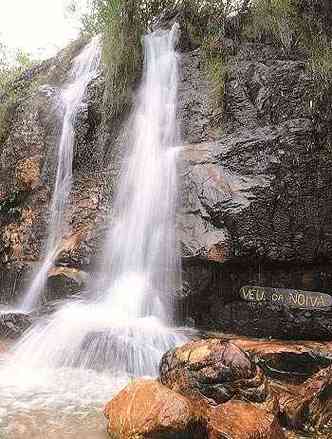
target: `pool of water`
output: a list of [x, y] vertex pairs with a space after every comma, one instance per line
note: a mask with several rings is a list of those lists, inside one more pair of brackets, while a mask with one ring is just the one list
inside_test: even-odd
[[72, 439], [76, 438], [85, 439], [107, 439], [106, 428], [106, 420], [103, 415], [103, 409], [106, 402], [117, 392], [129, 382], [131, 377], [123, 375], [112, 375], [105, 373], [100, 373], [90, 370], [65, 368], [32, 370], [19, 365], [7, 367], [6, 354], [2, 354], [0, 368], [0, 439]]

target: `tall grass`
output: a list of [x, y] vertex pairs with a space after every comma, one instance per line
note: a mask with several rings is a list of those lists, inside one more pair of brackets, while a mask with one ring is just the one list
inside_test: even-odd
[[268, 40], [276, 46], [280, 47], [286, 52], [290, 52], [297, 49], [303, 49], [307, 52], [308, 64], [317, 74], [321, 73], [322, 78], [327, 78], [330, 76], [332, 49], [330, 31], [326, 27], [324, 21], [322, 21], [318, 11], [311, 9], [307, 6], [305, 10], [303, 0], [253, 0], [251, 6], [249, 18], [243, 32], [245, 37], [260, 41]]
[[[224, 2], [213, 0], [144, 0], [139, 2], [135, 0], [92, 0], [90, 13], [83, 18], [83, 24], [86, 31], [94, 33], [101, 33], [103, 40], [103, 58], [106, 69], [107, 80], [106, 85], [105, 101], [111, 118], [117, 117], [128, 105], [132, 88], [139, 75], [142, 58], [142, 49], [141, 38], [150, 26], [154, 18], [166, 9], [171, 10], [176, 9], [182, 17], [185, 26], [189, 29], [191, 34], [195, 34], [199, 44], [202, 44], [205, 54], [206, 65], [214, 85], [214, 95], [217, 102], [223, 93], [222, 57], [209, 49], [222, 29], [221, 17], [224, 16], [225, 8]], [[221, 75], [217, 74], [220, 67]]]
[[111, 117], [115, 117], [127, 106], [130, 95], [130, 89], [136, 78], [137, 73], [141, 58], [141, 48], [140, 39], [142, 32], [142, 24], [138, 13], [139, 9], [139, 3], [134, 0], [93, 0], [90, 13], [84, 17], [83, 22], [85, 30], [89, 32], [102, 34], [103, 46], [103, 59], [106, 70], [106, 84], [107, 84], [105, 96], [106, 104]]
[[307, 71], [314, 83], [311, 92], [311, 104], [316, 127], [318, 127], [320, 142], [330, 148], [332, 144], [332, 112], [329, 97], [332, 93], [332, 5], [324, 0], [253, 0], [251, 9], [243, 35], [257, 41], [267, 41], [283, 50], [290, 55], [295, 56], [299, 54], [306, 59]]
[[284, 50], [289, 51], [297, 44], [297, 35], [298, 31], [297, 26], [297, 18], [296, 9], [292, 0], [253, 0], [250, 12], [250, 20], [244, 30], [244, 35], [249, 38], [257, 39], [261, 40], [270, 39], [277, 45], [283, 48]]

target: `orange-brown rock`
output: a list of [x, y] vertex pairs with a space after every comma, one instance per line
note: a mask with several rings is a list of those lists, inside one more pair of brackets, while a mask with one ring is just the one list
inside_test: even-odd
[[17, 182], [19, 188], [23, 190], [32, 190], [37, 187], [40, 182], [40, 157], [31, 158], [20, 160], [17, 165], [15, 173]]
[[234, 398], [258, 402], [264, 402], [269, 394], [267, 381], [261, 369], [254, 364], [246, 353], [232, 343], [218, 339], [209, 339], [189, 342], [183, 346], [167, 352], [162, 358], [160, 365], [160, 379], [163, 384], [180, 393], [195, 399], [202, 398], [212, 404], [219, 404]]
[[196, 417], [192, 403], [189, 400], [164, 386], [155, 380], [148, 380], [140, 379], [130, 384], [126, 387], [106, 405], [104, 413], [108, 421], [108, 433], [118, 439], [129, 439], [144, 438], [155, 439], [173, 437], [181, 437], [185, 435], [194, 438], [195, 434], [199, 432], [198, 421]]
[[233, 400], [212, 408], [208, 412], [207, 423], [208, 439], [285, 439], [285, 436], [276, 416], [268, 411], [253, 404], [242, 401]]
[[4, 248], [8, 249], [8, 253], [14, 258], [20, 260], [24, 252], [26, 239], [29, 232], [29, 228], [33, 223], [36, 218], [36, 216], [32, 209], [28, 208], [22, 208], [20, 212], [20, 223], [15, 222], [7, 225], [3, 228], [2, 240]]
[[252, 355], [256, 361], [263, 369], [265, 373], [273, 377], [295, 381], [302, 382], [316, 372], [332, 363], [332, 346], [331, 342], [304, 341], [265, 340], [251, 339], [244, 337], [231, 338], [232, 343]]
[[299, 386], [287, 387], [284, 392], [280, 392], [279, 396], [279, 400], [281, 412], [287, 426], [291, 428], [302, 429], [306, 426], [312, 427], [318, 430], [322, 430], [327, 427], [332, 428], [332, 365], [330, 367], [322, 370], [306, 381], [303, 385]]

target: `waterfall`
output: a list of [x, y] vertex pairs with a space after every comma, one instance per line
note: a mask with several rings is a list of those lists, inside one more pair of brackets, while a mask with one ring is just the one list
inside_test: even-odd
[[161, 310], [160, 301], [164, 301], [177, 286], [180, 271], [176, 248], [176, 236], [175, 213], [177, 190], [176, 174], [177, 148], [179, 141], [179, 131], [176, 116], [177, 107], [178, 59], [174, 47], [177, 36], [178, 28], [176, 24], [170, 32], [159, 31], [144, 37], [145, 57], [143, 79], [138, 94], [134, 111], [127, 128], [129, 134], [127, 138], [128, 160], [124, 163], [104, 257], [107, 262], [104, 266], [104, 287], [105, 293], [102, 299], [111, 309], [117, 309], [117, 315], [127, 319], [133, 319], [150, 314], [152, 308], [158, 317], [163, 318], [170, 313], [170, 309]]
[[184, 341], [185, 337], [172, 327], [171, 302], [172, 293], [179, 287], [180, 269], [176, 250], [175, 219], [177, 192], [176, 175], [179, 132], [177, 121], [178, 56], [175, 50], [178, 28], [177, 24], [169, 31], [157, 31], [144, 37], [145, 59], [142, 83], [137, 94], [136, 104], [126, 127], [126, 144], [121, 145], [128, 153], [123, 165], [118, 192], [112, 215], [104, 257], [102, 281], [95, 283], [103, 289], [92, 292], [94, 296], [87, 301], [80, 299], [66, 301], [52, 316], [40, 320], [22, 339], [16, 347], [12, 359], [15, 364], [24, 365], [25, 375], [27, 370], [49, 369], [58, 370], [88, 370], [107, 371], [113, 374], [128, 374], [132, 376], [157, 375], [160, 358], [165, 351]]
[[55, 260], [58, 253], [61, 249], [61, 242], [66, 231], [67, 225], [65, 219], [65, 210], [72, 185], [72, 172], [73, 150], [75, 138], [74, 126], [76, 117], [81, 105], [88, 85], [97, 75], [100, 61], [100, 46], [99, 37], [95, 37], [82, 51], [74, 60], [70, 75], [70, 79], [60, 92], [59, 97], [60, 108], [62, 109], [62, 127], [57, 154], [56, 179], [50, 209], [50, 215], [48, 230], [48, 237], [44, 252], [44, 256], [39, 268], [35, 274], [29, 287], [22, 301], [19, 305], [19, 309], [26, 312], [30, 312], [36, 304], [42, 291], [46, 284], [48, 272]]

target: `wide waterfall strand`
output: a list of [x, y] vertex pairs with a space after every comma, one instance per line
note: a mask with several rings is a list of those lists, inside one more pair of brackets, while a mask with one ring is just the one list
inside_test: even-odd
[[108, 263], [105, 268], [107, 282], [110, 284], [103, 299], [117, 312], [117, 316], [127, 319], [132, 319], [151, 314], [164, 318], [171, 313], [169, 309], [162, 310], [161, 302], [167, 302], [171, 292], [176, 289], [180, 270], [176, 251], [175, 220], [175, 211], [177, 191], [176, 176], [177, 145], [179, 144], [179, 133], [176, 115], [177, 108], [178, 64], [177, 54], [174, 47], [177, 39], [178, 25], [176, 24], [170, 32], [158, 31], [145, 37], [145, 60], [143, 81], [139, 91], [136, 107], [128, 126], [129, 138], [129, 158], [124, 167], [120, 181], [113, 219], [104, 258]]
[[50, 210], [50, 218], [48, 230], [48, 237], [45, 249], [43, 261], [34, 276], [30, 286], [19, 307], [23, 311], [30, 311], [34, 307], [38, 300], [42, 290], [45, 286], [48, 272], [52, 265], [60, 249], [62, 239], [66, 231], [65, 209], [71, 189], [72, 183], [72, 172], [73, 150], [75, 138], [74, 125], [76, 116], [80, 107], [88, 85], [97, 75], [100, 61], [100, 46], [99, 37], [95, 37], [74, 60], [72, 69], [70, 73], [70, 80], [61, 91], [59, 96], [60, 104], [63, 109], [63, 117], [62, 128], [57, 155], [56, 180]]
[[110, 262], [104, 266], [104, 289], [101, 294], [96, 290], [94, 298], [87, 302], [77, 299], [65, 304], [52, 316], [41, 321], [28, 332], [16, 347], [12, 360], [15, 364], [24, 365], [24, 370], [43, 368], [75, 368], [105, 370], [115, 373], [135, 375], [157, 375], [160, 357], [167, 350], [184, 341], [185, 337], [173, 328], [168, 327], [171, 317], [168, 295], [177, 287], [179, 271], [176, 253], [175, 224], [176, 184], [176, 154], [178, 142], [178, 129], [176, 119], [177, 91], [177, 72], [178, 62], [175, 48], [178, 26], [174, 25], [171, 31], [159, 31], [145, 37], [145, 63], [143, 80], [138, 95], [138, 100], [127, 128], [130, 133], [128, 146], [129, 157], [124, 166], [104, 258]]

